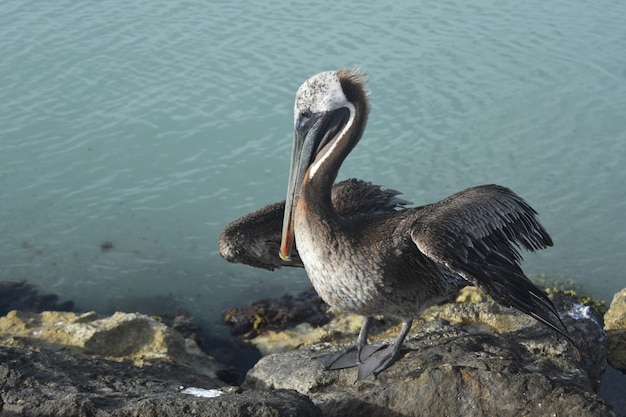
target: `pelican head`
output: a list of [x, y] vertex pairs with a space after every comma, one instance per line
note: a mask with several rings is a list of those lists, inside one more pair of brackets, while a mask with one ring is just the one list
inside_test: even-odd
[[296, 94], [294, 109], [294, 135], [281, 247], [279, 254], [283, 260], [288, 260], [294, 240], [294, 213], [300, 197], [300, 191], [304, 183], [316, 180], [320, 198], [324, 198], [330, 203], [330, 191], [342, 162], [360, 139], [366, 124], [369, 108], [365, 86], [366, 80], [364, 75], [357, 70], [350, 69], [322, 72], [310, 78], [301, 85]]

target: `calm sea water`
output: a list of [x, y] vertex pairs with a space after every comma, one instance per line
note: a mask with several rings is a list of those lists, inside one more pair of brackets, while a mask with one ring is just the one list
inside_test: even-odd
[[289, 162], [294, 94], [301, 82], [318, 71], [358, 65], [370, 76], [372, 110], [366, 135], [340, 171], [340, 178], [357, 177], [403, 191], [407, 198], [419, 204], [436, 201], [459, 189], [483, 183], [498, 183], [513, 188], [539, 210], [542, 222], [555, 238], [555, 248], [525, 257], [526, 272], [576, 280], [593, 295], [608, 300], [625, 285], [626, 197], [626, 3], [610, 1], [435, 1], [257, 2], [75, 1], [31, 2], [11, 0], [3, 4], [0, 29], [0, 280], [28, 280], [76, 302], [78, 308], [102, 311], [183, 305], [208, 327], [224, 332], [218, 324], [222, 309], [304, 287], [309, 283], [303, 271], [266, 272], [227, 263], [218, 256], [217, 239], [222, 228], [236, 217], [284, 197]]

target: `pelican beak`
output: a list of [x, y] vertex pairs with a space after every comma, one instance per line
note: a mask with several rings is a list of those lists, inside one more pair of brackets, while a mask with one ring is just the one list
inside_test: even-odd
[[318, 133], [321, 117], [321, 113], [311, 115], [305, 122], [300, 117], [296, 122], [294, 135], [289, 178], [285, 207], [285, 212], [283, 221], [282, 238], [279, 255], [282, 260], [287, 261], [291, 260], [291, 252], [295, 241], [294, 224], [295, 210], [297, 206], [299, 198], [301, 186], [306, 173], [313, 159], [314, 159]]
[[282, 260], [289, 261], [295, 238], [294, 225], [295, 212], [299, 200], [301, 187], [309, 168], [319, 154], [324, 154], [328, 152], [327, 147], [331, 146], [348, 122], [350, 115], [350, 110], [344, 107], [335, 110], [316, 113], [302, 114], [296, 119], [288, 188], [285, 206], [285, 212], [283, 221], [282, 238], [279, 255]]

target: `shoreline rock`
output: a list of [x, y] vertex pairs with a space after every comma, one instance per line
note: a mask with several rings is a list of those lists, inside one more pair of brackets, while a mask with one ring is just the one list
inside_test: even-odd
[[[615, 416], [610, 407], [596, 394], [604, 366], [606, 338], [601, 326], [601, 317], [591, 309], [576, 303], [571, 297], [564, 296], [557, 300], [566, 325], [584, 356], [579, 364], [568, 343], [531, 318], [491, 302], [464, 305], [452, 304], [441, 306], [437, 318], [416, 324], [405, 344], [405, 355], [394, 365], [377, 376], [355, 383], [357, 368], [326, 372], [312, 357], [337, 348], [328, 343], [262, 358], [248, 374], [243, 387], [256, 390], [293, 389], [309, 397], [321, 410], [323, 416], [434, 416], [447, 415], [484, 416], [553, 415], [578, 417]], [[463, 323], [454, 323], [442, 317], [457, 317], [469, 314], [472, 320]], [[479, 325], [480, 317], [491, 317], [491, 323]], [[496, 331], [496, 327], [507, 328], [503, 333]]]
[[[318, 302], [306, 307], [310, 295], [282, 297], [278, 304], [266, 300], [247, 311], [257, 315], [259, 305], [266, 309], [262, 318], [247, 334], [263, 333], [253, 340], [267, 352], [292, 350], [264, 357], [249, 372], [240, 389], [214, 377], [217, 364], [210, 361], [208, 366], [188, 360], [191, 353], [208, 358], [193, 341], [196, 330], [189, 317], [152, 317], [134, 313], [119, 313], [105, 318], [94, 313], [12, 312], [0, 318], [0, 416], [176, 416], [187, 413], [202, 416], [340, 416], [365, 415], [391, 417], [442, 415], [486, 416], [551, 415], [585, 417], [616, 416], [598, 393], [605, 365], [607, 337], [602, 328], [602, 317], [592, 309], [578, 304], [573, 298], [558, 292], [553, 296], [565, 324], [584, 355], [579, 364], [569, 343], [529, 317], [498, 305], [471, 288], [457, 300], [472, 301], [431, 307], [416, 321], [399, 362], [381, 374], [355, 384], [357, 368], [326, 372], [312, 357], [337, 347], [338, 343], [354, 343], [361, 319], [326, 310]], [[373, 343], [384, 343], [397, 332], [393, 320], [380, 319], [373, 330]], [[607, 320], [606, 329], [610, 336], [624, 327], [621, 314], [615, 321]], [[31, 299], [39, 303], [30, 286], [18, 282]], [[620, 298], [610, 308], [625, 304], [626, 288]], [[304, 324], [296, 324], [300, 317], [309, 317]], [[188, 338], [171, 329], [178, 326]], [[168, 348], [154, 340], [170, 341]], [[270, 309], [276, 304], [280, 315]], [[273, 325], [267, 318], [277, 319]]]
[[249, 340], [269, 332], [281, 331], [307, 322], [317, 328], [329, 322], [331, 318], [327, 313], [328, 307], [312, 288], [296, 294], [286, 294], [278, 298], [270, 299], [265, 299], [243, 306], [232, 308], [222, 314], [222, 321], [229, 326], [232, 334], [241, 340]]
[[137, 313], [127, 313], [117, 312], [111, 316], [101, 317], [94, 312], [79, 314], [71, 312], [46, 312], [38, 313], [13, 311], [0, 318], [0, 346], [11, 347], [22, 347], [38, 350], [66, 350], [70, 352], [117, 361], [129, 361], [140, 367], [148, 360], [159, 360], [191, 366], [200, 372], [215, 378], [219, 364], [212, 358], [204, 354], [193, 339], [184, 338], [180, 333], [149, 316]]
[[186, 366], [156, 360], [145, 362], [141, 368], [130, 364], [73, 354], [62, 350], [54, 352], [44, 349], [39, 352], [27, 349], [0, 347], [0, 416], [103, 417], [107, 416], [124, 417], [177, 417], [183, 415], [192, 415], [200, 417], [282, 416], [297, 417], [319, 417], [319, 410], [304, 396], [293, 391], [277, 390], [272, 392], [252, 391], [241, 392], [216, 379], [196, 372]]
[[616, 369], [626, 372], [626, 288], [618, 292], [614, 297], [607, 312], [604, 317], [605, 323], [605, 330], [608, 336], [608, 361]]

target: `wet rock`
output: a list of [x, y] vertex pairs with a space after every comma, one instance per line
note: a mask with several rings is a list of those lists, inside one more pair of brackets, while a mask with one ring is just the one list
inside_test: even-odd
[[0, 416], [37, 416], [102, 417], [106, 416], [127, 417], [165, 417], [187, 415], [205, 417], [222, 416], [226, 417], [255, 416], [299, 416], [308, 417], [319, 416], [319, 409], [312, 404], [310, 400], [294, 391], [280, 390], [269, 392], [248, 391], [240, 392], [209, 376], [195, 372], [190, 367], [159, 361], [146, 361], [143, 367], [59, 351], [42, 350], [38, 352], [20, 348], [0, 348]]
[[150, 316], [162, 322], [168, 326], [176, 330], [184, 336], [182, 337], [189, 338], [198, 339], [198, 334], [201, 330], [201, 327], [193, 321], [191, 314], [183, 308], [179, 307], [164, 313], [155, 314]]
[[218, 365], [213, 359], [203, 353], [193, 340], [184, 338], [181, 334], [151, 317], [136, 313], [116, 313], [111, 316], [101, 317], [93, 312], [78, 314], [70, 312], [44, 312], [40, 313], [20, 312], [15, 310], [0, 318], [0, 346], [23, 347], [32, 349], [63, 350], [119, 361], [131, 361], [140, 367], [146, 361], [155, 359], [192, 366], [197, 370], [213, 377]]
[[623, 289], [615, 295], [607, 312], [604, 317], [605, 327], [608, 337], [608, 360], [613, 367], [622, 371], [626, 371], [626, 289]]
[[73, 301], [58, 302], [58, 296], [54, 294], [40, 295], [36, 286], [25, 281], [16, 282], [8, 281], [2, 281], [0, 284], [0, 316], [7, 314], [10, 310], [16, 310], [37, 312], [48, 311], [71, 311], [73, 308]]
[[431, 308], [425, 315], [426, 319], [418, 322], [405, 342], [404, 356], [394, 365], [377, 376], [356, 383], [357, 368], [326, 372], [313, 357], [338, 348], [328, 343], [265, 357], [247, 374], [244, 387], [256, 389], [293, 389], [308, 396], [321, 409], [323, 416], [439, 416], [443, 415], [486, 416], [553, 415], [578, 417], [615, 416], [609, 406], [596, 394], [604, 368], [606, 336], [601, 327], [601, 318], [593, 309], [578, 304], [571, 297], [561, 294], [554, 300], [562, 313], [562, 319], [581, 351], [582, 359], [579, 363], [569, 343], [530, 317], [491, 302], [452, 304]]
[[243, 339], [250, 339], [269, 331], [278, 331], [304, 323], [308, 323], [315, 327], [321, 326], [329, 321], [331, 317], [327, 313], [328, 307], [312, 288], [308, 290], [295, 295], [287, 294], [277, 299], [265, 299], [249, 305], [228, 310], [223, 314], [222, 319], [231, 329], [232, 334]]

